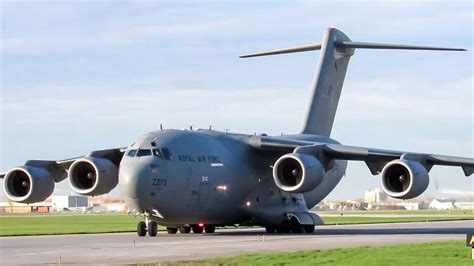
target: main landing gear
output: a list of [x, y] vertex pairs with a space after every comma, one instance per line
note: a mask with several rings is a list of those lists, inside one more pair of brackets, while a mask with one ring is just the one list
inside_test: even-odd
[[185, 225], [175, 228], [171, 227], [167, 227], [167, 230], [168, 234], [176, 234], [178, 230], [181, 234], [188, 234], [192, 231], [193, 233], [198, 234], [202, 233], [205, 231], [207, 233], [214, 233], [216, 227], [213, 225], [196, 224], [192, 224], [189, 226], [185, 226]]
[[288, 233], [314, 233], [315, 229], [315, 225], [302, 225], [295, 219], [291, 219], [288, 224], [285, 224], [277, 226], [266, 226], [265, 229], [266, 233], [275, 233], [275, 232], [279, 233], [283, 233], [287, 234]]
[[[167, 227], [166, 229], [168, 234], [175, 234], [179, 231], [182, 234], [189, 234], [191, 231], [196, 234], [200, 234], [204, 232], [209, 233], [214, 233], [216, 228], [215, 225], [193, 224], [189, 226], [184, 225], [177, 227]], [[150, 217], [145, 214], [145, 221], [140, 221], [137, 226], [137, 235], [141, 237], [145, 236], [148, 232], [148, 236], [152, 237], [157, 235], [158, 227], [157, 223], [148, 218]]]

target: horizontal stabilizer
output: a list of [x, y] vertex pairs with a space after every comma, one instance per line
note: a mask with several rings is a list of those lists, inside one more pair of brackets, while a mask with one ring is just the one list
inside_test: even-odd
[[[345, 41], [339, 42], [335, 41], [333, 45], [337, 48], [368, 49], [387, 49], [410, 50], [420, 50], [443, 51], [466, 51], [466, 49], [460, 48], [437, 47], [425, 46], [407, 45], [395, 44], [373, 43], [361, 42]], [[322, 45], [319, 42], [314, 44], [310, 44], [285, 48], [278, 49], [265, 51], [254, 53], [242, 55], [241, 54], [240, 58], [245, 58], [262, 56], [273, 55], [302, 52], [317, 50], [321, 50]]]
[[321, 44], [317, 43], [315, 44], [311, 44], [292, 47], [280, 49], [271, 50], [267, 51], [249, 54], [241, 55], [240, 58], [244, 58], [261, 56], [272, 55], [282, 54], [289, 53], [302, 52], [316, 50], [320, 50], [321, 48]]
[[396, 44], [373, 43], [361, 42], [344, 41], [342, 42], [334, 42], [335, 47], [342, 48], [350, 48], [373, 49], [390, 49], [413, 50], [427, 50], [448, 51], [466, 51], [466, 49], [458, 48], [433, 47], [427, 46], [404, 45]]

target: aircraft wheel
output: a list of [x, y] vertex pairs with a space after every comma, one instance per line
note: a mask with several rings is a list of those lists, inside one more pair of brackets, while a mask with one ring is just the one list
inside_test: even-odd
[[178, 230], [178, 228], [172, 227], [167, 227], [167, 233], [170, 234], [176, 234]]
[[179, 226], [178, 229], [181, 234], [186, 234], [190, 233], [191, 229], [189, 226]]
[[314, 233], [315, 229], [315, 226], [313, 225], [303, 225], [304, 232], [307, 233]]
[[291, 231], [289, 226], [279, 226], [276, 228], [276, 232], [279, 233], [290, 233], [290, 231]]
[[145, 236], [147, 231], [145, 222], [144, 221], [140, 221], [137, 226], [137, 232], [138, 236], [143, 237], [141, 236]]
[[216, 228], [214, 225], [205, 225], [204, 228], [206, 233], [214, 233]]
[[156, 222], [154, 221], [150, 221], [148, 224], [148, 235], [151, 237], [153, 237], [157, 235], [158, 227]]
[[266, 234], [267, 233], [275, 233], [276, 229], [276, 228], [272, 226], [269, 226], [265, 227]]
[[294, 225], [292, 225], [290, 229], [292, 233], [303, 233], [304, 231], [303, 226], [298, 224]]
[[198, 225], [191, 225], [191, 230], [192, 228], [193, 233], [202, 233], [203, 231], [203, 227], [202, 227]]
[[303, 226], [299, 223], [297, 219], [293, 217], [290, 221], [290, 229], [292, 233], [303, 233], [304, 231], [304, 230]]

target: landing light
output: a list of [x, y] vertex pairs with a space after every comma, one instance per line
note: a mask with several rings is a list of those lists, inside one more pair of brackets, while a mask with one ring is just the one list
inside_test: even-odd
[[228, 187], [225, 185], [220, 185], [216, 186], [216, 189], [219, 190], [223, 191], [227, 191]]
[[249, 201], [247, 201], [246, 204], [247, 207], [251, 206], [251, 202]]

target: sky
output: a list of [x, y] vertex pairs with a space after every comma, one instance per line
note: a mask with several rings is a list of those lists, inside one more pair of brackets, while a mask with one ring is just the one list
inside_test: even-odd
[[[127, 146], [142, 134], [158, 129], [161, 123], [166, 128], [209, 127], [243, 133], [292, 134], [300, 131], [310, 95], [311, 86], [319, 51], [249, 59], [238, 59], [239, 54], [316, 42], [320, 42], [325, 29], [333, 25], [344, 32], [354, 41], [378, 42], [467, 48], [468, 52], [357, 50], [350, 62], [331, 137], [344, 144], [360, 146], [473, 157], [473, 4], [469, 1], [372, 1], [258, 1], [158, 1], [25, 1], [1, 0], [0, 95], [1, 115], [0, 172], [19, 165], [30, 159], [61, 159], [79, 156], [95, 150]], [[366, 190], [380, 186], [380, 177], [371, 175], [364, 163], [350, 161], [346, 176], [328, 197], [332, 199], [360, 199]], [[429, 174], [443, 189], [474, 190], [473, 178], [465, 178], [460, 168], [434, 167]], [[57, 184], [55, 194], [70, 194], [67, 181]], [[423, 195], [436, 195], [434, 181]]]

